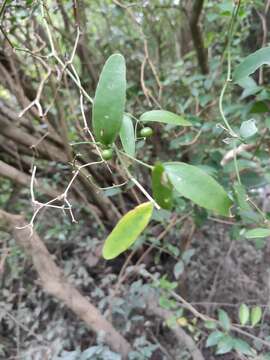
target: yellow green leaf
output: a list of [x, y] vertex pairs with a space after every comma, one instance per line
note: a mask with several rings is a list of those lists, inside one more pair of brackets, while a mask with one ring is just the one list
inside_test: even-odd
[[107, 260], [112, 259], [116, 257], [129, 248], [136, 240], [145, 228], [149, 222], [153, 211], [153, 204], [150, 202], [146, 202], [136, 207], [123, 216], [119, 221], [111, 233], [107, 238], [104, 245], [102, 253], [104, 258]]
[[257, 325], [260, 321], [262, 317], [262, 311], [260, 307], [258, 306], [256, 306], [252, 308], [251, 313], [251, 320], [252, 326], [253, 326]]
[[239, 319], [242, 326], [246, 325], [249, 320], [249, 316], [250, 314], [248, 306], [245, 304], [241, 304], [239, 310]]

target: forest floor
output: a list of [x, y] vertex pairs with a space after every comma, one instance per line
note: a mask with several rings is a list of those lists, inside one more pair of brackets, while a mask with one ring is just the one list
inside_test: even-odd
[[[101, 257], [101, 244], [98, 230], [86, 224], [90, 221], [83, 220], [83, 226], [70, 224], [66, 218], [57, 216], [53, 216], [54, 212], [46, 212], [39, 221], [38, 231], [57, 262], [71, 281], [79, 288], [85, 296], [90, 296], [100, 310], [109, 316], [111, 306], [114, 325], [132, 342], [142, 339], [145, 343], [159, 345], [149, 358], [153, 360], [164, 359], [189, 359], [189, 354], [184, 352], [163, 322], [145, 313], [135, 294], [139, 288], [147, 292], [151, 286], [134, 274], [121, 284], [116, 295], [115, 290], [120, 270], [127, 258], [127, 254], [108, 264]], [[227, 311], [233, 321], [237, 323], [239, 305], [243, 303], [250, 305], [259, 305], [263, 308], [267, 309], [270, 290], [270, 246], [264, 246], [261, 250], [253, 242], [230, 240], [230, 225], [222, 224], [208, 220], [201, 228], [197, 228], [193, 234], [189, 247], [194, 253], [180, 278], [176, 290], [199, 311], [212, 317], [217, 317], [216, 309], [222, 308]], [[77, 348], [86, 349], [96, 344], [96, 336], [87, 329], [69, 310], [42, 291], [31, 263], [8, 235], [0, 233], [1, 244], [11, 249], [0, 276], [2, 286], [0, 320], [0, 359], [45, 359], [44, 354], [57, 354], [63, 350], [72, 351]], [[169, 255], [164, 254], [156, 260], [155, 256], [158, 251], [154, 249], [145, 260], [145, 267], [150, 273], [160, 272], [170, 280], [175, 281], [172, 275], [175, 262]], [[233, 354], [218, 356], [204, 346], [207, 335], [198, 323], [189, 335], [198, 339], [197, 343], [206, 359], [238, 359]], [[261, 336], [269, 330], [266, 314], [260, 327], [256, 330], [256, 334]], [[168, 235], [175, 244], [179, 241], [177, 231]], [[190, 314], [185, 313], [188, 319], [192, 321]]]

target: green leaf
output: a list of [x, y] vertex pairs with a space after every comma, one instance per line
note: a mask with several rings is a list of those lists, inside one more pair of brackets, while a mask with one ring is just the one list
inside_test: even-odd
[[218, 342], [224, 337], [224, 333], [223, 333], [219, 331], [215, 331], [213, 332], [208, 336], [206, 344], [206, 347], [211, 347], [217, 345]]
[[231, 337], [227, 335], [220, 339], [217, 346], [218, 346], [216, 354], [219, 355], [224, 354], [229, 352], [233, 349], [234, 343], [234, 339]]
[[172, 193], [173, 187], [169, 180], [164, 168], [163, 164], [159, 163], [156, 163], [152, 171], [152, 186], [153, 196], [157, 203], [164, 209], [171, 209], [172, 205]]
[[212, 177], [199, 168], [182, 162], [169, 162], [164, 164], [165, 169], [172, 184], [177, 191], [183, 196], [189, 199], [201, 207], [212, 210], [220, 215], [229, 216], [232, 203], [225, 191]]
[[237, 351], [243, 354], [248, 355], [252, 355], [252, 351], [250, 345], [245, 341], [241, 339], [234, 339], [234, 343], [233, 348]]
[[253, 327], [259, 323], [262, 317], [262, 311], [260, 307], [258, 306], [251, 308], [251, 323]]
[[126, 71], [125, 60], [123, 56], [119, 54], [114, 54], [109, 57], [104, 66], [101, 73], [95, 95], [92, 112], [93, 129], [96, 140], [101, 142], [102, 144], [107, 145], [113, 143], [120, 130], [124, 113], [124, 109], [126, 97]]
[[256, 229], [249, 230], [245, 232], [244, 236], [248, 239], [258, 238], [262, 238], [270, 236], [270, 229], [266, 228], [254, 228]]
[[165, 296], [161, 296], [159, 299], [159, 304], [162, 308], [166, 309], [170, 309], [175, 308], [176, 304], [175, 300], [169, 299], [169, 298]]
[[204, 326], [208, 329], [211, 330], [216, 329], [217, 325], [216, 322], [211, 320], [208, 320], [204, 322]]
[[224, 310], [220, 309], [218, 311], [218, 318], [221, 326], [222, 326], [225, 331], [229, 331], [231, 326], [231, 322], [229, 317], [227, 313]]
[[159, 281], [159, 285], [162, 289], [169, 290], [174, 290], [178, 285], [178, 283], [177, 282], [173, 282], [169, 281], [166, 279], [166, 275], [165, 274], [162, 278], [161, 277]]
[[264, 113], [269, 112], [269, 108], [267, 104], [263, 101], [257, 101], [259, 102], [255, 102], [252, 107], [250, 111], [250, 113]]
[[174, 125], [188, 126], [192, 126], [191, 122], [190, 122], [183, 117], [171, 112], [163, 110], [154, 110], [146, 112], [140, 116], [140, 121], [145, 122], [159, 122]]
[[250, 77], [248, 77], [241, 79], [238, 83], [238, 85], [242, 87], [244, 90], [240, 98], [241, 99], [243, 99], [251, 95], [253, 95], [259, 92], [261, 88], [257, 84], [254, 79]]
[[247, 200], [248, 198], [245, 187], [242, 184], [236, 183], [233, 187], [236, 200], [240, 210], [243, 211], [252, 211], [252, 209], [249, 204]]
[[128, 115], [124, 115], [121, 128], [120, 131], [120, 137], [123, 148], [125, 152], [129, 155], [133, 157], [135, 156], [135, 136], [133, 124], [132, 120]]
[[240, 136], [243, 138], [248, 138], [256, 134], [258, 130], [254, 119], [250, 119], [250, 120], [245, 121], [241, 124], [240, 131]]
[[266, 64], [270, 65], [270, 47], [264, 47], [251, 54], [244, 59], [236, 68], [234, 74], [234, 78], [235, 82], [237, 82], [253, 73], [260, 67], [265, 64]]
[[239, 310], [239, 318], [241, 325], [246, 325], [249, 320], [249, 316], [250, 314], [248, 306], [245, 304], [241, 304]]
[[128, 249], [136, 240], [145, 228], [149, 222], [153, 211], [153, 204], [150, 202], [146, 202], [136, 207], [123, 216], [119, 221], [111, 233], [107, 238], [104, 245], [102, 253], [104, 258], [108, 260], [116, 257], [120, 254]]

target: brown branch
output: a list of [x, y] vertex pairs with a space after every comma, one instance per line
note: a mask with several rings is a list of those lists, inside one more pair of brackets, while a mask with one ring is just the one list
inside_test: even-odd
[[0, 133], [18, 143], [30, 148], [34, 148], [45, 158], [51, 160], [55, 160], [63, 162], [67, 162], [68, 160], [67, 156], [64, 151], [63, 151], [57, 147], [45, 140], [39, 143], [39, 139], [23, 131], [18, 127], [16, 127], [8, 121], [0, 116]]
[[199, 23], [200, 18], [203, 8], [204, 0], [195, 0], [193, 5], [192, 8], [191, 15], [189, 19], [189, 24], [192, 38], [195, 49], [197, 56], [199, 66], [201, 70], [202, 74], [207, 74], [209, 73], [208, 62], [207, 50], [205, 49], [203, 39], [202, 32]]
[[[31, 177], [23, 172], [16, 169], [15, 167], [11, 166], [0, 160], [0, 176], [3, 177], [7, 178], [16, 183], [24, 186], [29, 187], [30, 181], [31, 181]], [[37, 183], [37, 188], [41, 191], [49, 196], [54, 198], [54, 197], [58, 196], [58, 192], [52, 189], [47, 189], [41, 185]]]
[[18, 227], [23, 227], [26, 223], [23, 217], [19, 215], [14, 215], [0, 210], [0, 228], [8, 229], [13, 235], [18, 245], [23, 248], [27, 255], [31, 257], [34, 267], [38, 274], [41, 286], [45, 291], [62, 302], [82, 320], [90, 328], [97, 334], [103, 333], [105, 342], [115, 351], [121, 354], [123, 359], [127, 359], [128, 354], [131, 350], [130, 345], [122, 336], [102, 315], [97, 308], [72, 285], [68, 282], [60, 268], [56, 265], [43, 242], [36, 232], [29, 238], [29, 229], [18, 229]]

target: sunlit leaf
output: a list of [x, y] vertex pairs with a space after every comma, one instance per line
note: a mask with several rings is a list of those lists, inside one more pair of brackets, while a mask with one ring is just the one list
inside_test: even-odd
[[171, 184], [167, 174], [165, 171], [164, 166], [160, 163], [156, 163], [152, 171], [152, 186], [153, 196], [156, 201], [162, 208], [167, 209], [171, 209], [172, 205], [172, 188], [173, 190], [172, 184]]
[[227, 194], [220, 184], [219, 184], [209, 175], [199, 168], [182, 162], [169, 162], [164, 164], [165, 169], [171, 182], [174, 187], [182, 196], [187, 198], [202, 207], [212, 210], [217, 213], [224, 216], [229, 216], [232, 203]]
[[150, 202], [146, 202], [136, 207], [123, 216], [119, 221], [111, 233], [107, 238], [104, 245], [102, 253], [104, 258], [108, 260], [116, 257], [129, 248], [136, 240], [145, 228], [149, 222], [153, 211], [153, 204]]
[[182, 327], [184, 327], [188, 325], [188, 319], [185, 317], [181, 317], [177, 319], [177, 324], [181, 326]]
[[244, 59], [236, 68], [234, 74], [234, 80], [237, 82], [253, 73], [260, 67], [265, 64], [266, 64], [270, 65], [270, 47], [264, 47], [251, 54]]
[[135, 153], [135, 136], [133, 124], [132, 120], [128, 115], [124, 115], [121, 128], [120, 131], [120, 137], [123, 148], [126, 153], [131, 156], [134, 157]]
[[256, 306], [251, 309], [251, 322], [252, 326], [253, 326], [257, 325], [260, 321], [262, 317], [262, 311], [260, 307], [258, 306]]
[[93, 128], [96, 139], [105, 145], [113, 143], [120, 130], [124, 113], [124, 109], [126, 97], [126, 71], [125, 60], [123, 56], [119, 54], [114, 54], [109, 57], [104, 66], [101, 73], [95, 95], [93, 106], [92, 114]]
[[247, 239], [260, 238], [269, 237], [270, 235], [270, 229], [266, 228], [257, 228], [250, 230], [246, 231], [244, 235]]
[[146, 112], [140, 116], [140, 121], [145, 122], [159, 122], [174, 125], [188, 126], [192, 126], [192, 124], [184, 117], [176, 114], [169, 111], [161, 110], [154, 110]]
[[249, 316], [250, 314], [248, 306], [245, 304], [241, 304], [239, 310], [239, 318], [241, 325], [246, 325], [249, 320]]

